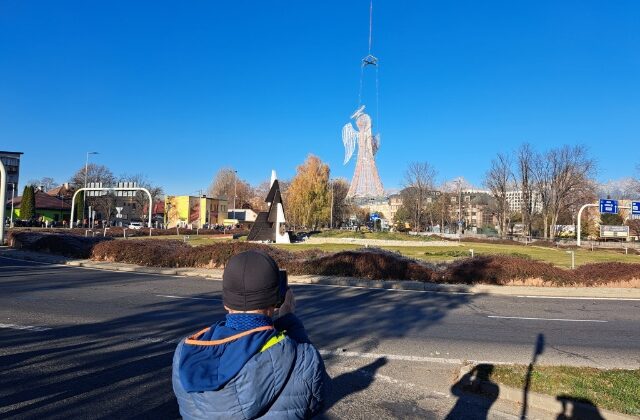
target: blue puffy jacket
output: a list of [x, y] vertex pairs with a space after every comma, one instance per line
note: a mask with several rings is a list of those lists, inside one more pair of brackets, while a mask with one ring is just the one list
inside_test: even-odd
[[288, 314], [276, 321], [273, 327], [263, 327], [241, 333], [226, 327], [224, 321], [180, 342], [174, 354], [172, 379], [174, 392], [177, 398], [181, 415], [186, 419], [248, 419], [259, 418], [300, 419], [309, 418], [321, 412], [329, 391], [329, 380], [321, 356], [309, 340], [300, 320], [294, 314]]

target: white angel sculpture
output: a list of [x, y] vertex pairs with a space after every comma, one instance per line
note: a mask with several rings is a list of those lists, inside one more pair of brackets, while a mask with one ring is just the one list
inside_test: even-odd
[[379, 135], [372, 135], [372, 122], [370, 116], [364, 112], [365, 106], [361, 106], [350, 118], [355, 120], [359, 131], [355, 131], [351, 123], [347, 123], [342, 130], [342, 138], [345, 149], [344, 165], [348, 163], [354, 153], [357, 142], [359, 148], [357, 156], [356, 168], [353, 176], [347, 196], [350, 198], [365, 197], [382, 197], [385, 193], [379, 177], [374, 157], [378, 150], [380, 143]]

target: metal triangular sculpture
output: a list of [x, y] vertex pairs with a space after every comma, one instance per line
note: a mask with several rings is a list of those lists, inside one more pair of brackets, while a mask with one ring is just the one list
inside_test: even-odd
[[271, 184], [270, 190], [265, 200], [268, 204], [268, 210], [264, 212], [259, 213], [248, 235], [248, 241], [282, 243], [290, 243], [289, 235], [285, 227], [286, 219], [285, 221], [284, 207], [279, 184], [274, 171], [272, 171]]

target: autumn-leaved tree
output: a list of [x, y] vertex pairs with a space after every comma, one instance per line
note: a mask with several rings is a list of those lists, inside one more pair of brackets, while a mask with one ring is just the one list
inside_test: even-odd
[[303, 226], [315, 229], [323, 224], [328, 224], [330, 217], [330, 206], [329, 167], [317, 157], [313, 155], [309, 155], [303, 164], [297, 167], [297, 171], [285, 195], [285, 206], [286, 216], [289, 222], [297, 226]]

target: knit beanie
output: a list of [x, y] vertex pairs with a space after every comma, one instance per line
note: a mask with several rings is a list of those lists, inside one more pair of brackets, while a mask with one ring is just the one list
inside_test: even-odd
[[247, 311], [265, 309], [278, 303], [279, 291], [279, 269], [276, 262], [266, 252], [250, 250], [240, 253], [230, 258], [223, 272], [223, 303], [227, 308], [238, 311]]

